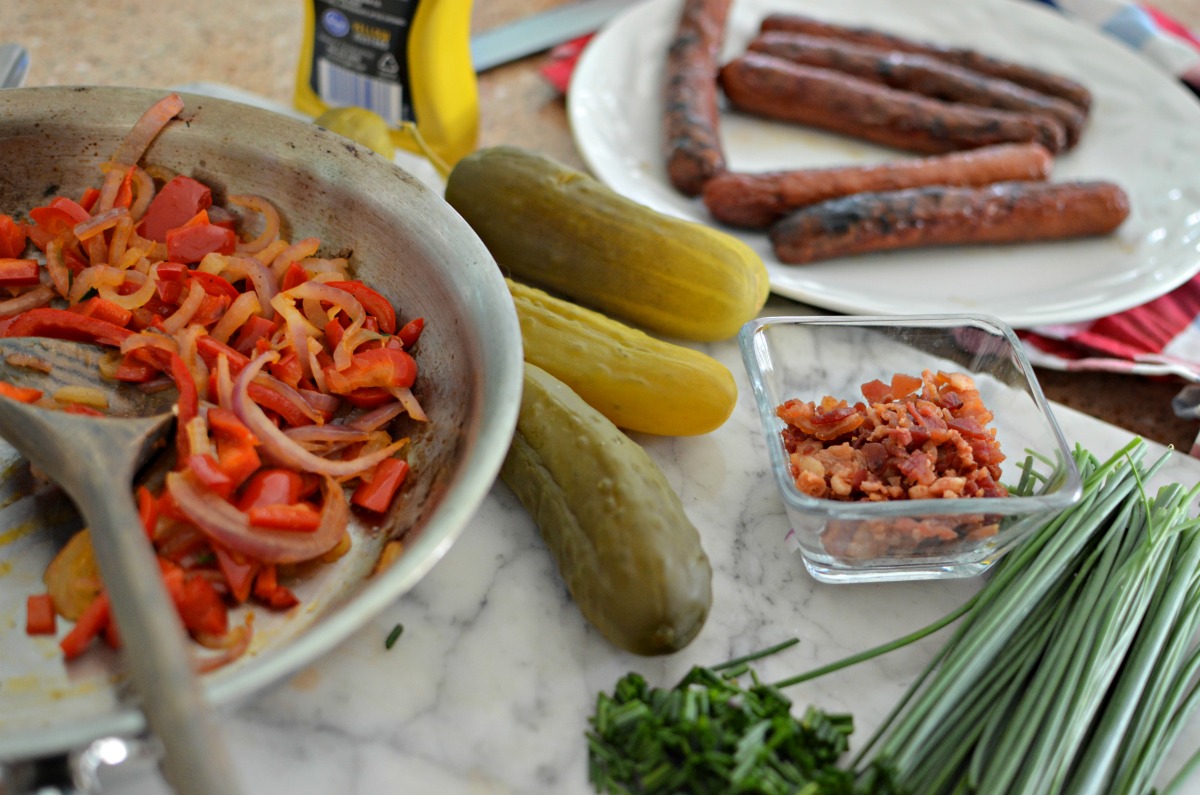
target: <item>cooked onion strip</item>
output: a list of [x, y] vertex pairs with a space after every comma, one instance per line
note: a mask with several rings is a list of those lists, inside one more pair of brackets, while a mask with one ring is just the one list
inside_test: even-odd
[[13, 298], [0, 301], [0, 317], [5, 317], [49, 304], [55, 296], [54, 289], [47, 285], [39, 285]]
[[116, 286], [106, 283], [97, 285], [98, 294], [103, 298], [129, 310], [144, 306], [156, 293], [156, 282], [137, 271], [124, 271], [125, 277], [124, 283], [141, 284], [136, 291], [123, 294], [117, 291]]
[[229, 307], [221, 318], [213, 327], [209, 334], [214, 338], [224, 343], [253, 315], [260, 314], [261, 306], [256, 292], [246, 292], [240, 294]]
[[313, 410], [323, 415], [332, 415], [337, 412], [341, 405], [341, 399], [337, 396], [314, 390], [300, 388], [296, 391]]
[[[112, 163], [128, 168], [138, 163], [151, 143], [172, 118], [178, 115], [184, 109], [184, 103], [178, 93], [172, 93], [157, 102], [145, 111], [126, 136], [111, 159]], [[107, 205], [100, 205], [110, 207], [112, 203], [111, 198]]]
[[238, 194], [227, 196], [228, 203], [240, 206], [257, 213], [262, 217], [263, 231], [256, 237], [249, 241], [239, 242], [236, 246], [236, 250], [240, 253], [257, 253], [279, 238], [281, 221], [278, 211], [271, 202], [261, 196], [246, 194]]
[[178, 343], [172, 338], [153, 331], [146, 331], [131, 335], [122, 342], [120, 350], [124, 354], [143, 347], [150, 347], [161, 348], [172, 353], [179, 353]]
[[207, 294], [198, 284], [192, 283], [188, 286], [186, 296], [174, 313], [162, 321], [162, 328], [165, 332], [170, 333], [181, 330], [191, 319], [195, 315]]
[[271, 269], [277, 279], [281, 280], [290, 265], [313, 255], [318, 250], [320, 243], [318, 238], [310, 237], [292, 244], [281, 251], [271, 262]]
[[113, 234], [109, 242], [108, 265], [119, 268], [123, 262], [133, 227], [133, 220], [128, 212], [117, 219], [113, 229]]
[[98, 290], [102, 286], [117, 287], [125, 281], [126, 272], [107, 265], [93, 265], [82, 270], [74, 279], [67, 297], [68, 303], [72, 305], [78, 304], [93, 289]]
[[322, 479], [323, 503], [320, 524], [314, 532], [302, 532], [273, 530], [251, 526], [246, 514], [186, 474], [178, 471], [166, 475], [167, 489], [181, 512], [204, 533], [230, 549], [267, 563], [295, 563], [312, 559], [332, 549], [341, 540], [349, 515], [348, 505], [342, 486], [328, 476]]
[[267, 373], [259, 373], [254, 379], [255, 383], [281, 395], [299, 411], [315, 424], [322, 424], [325, 420], [324, 414], [304, 397], [302, 393], [297, 389]]
[[71, 284], [71, 274], [65, 263], [62, 252], [64, 241], [60, 238], [56, 238], [48, 242], [45, 250], [46, 266], [47, 273], [55, 290], [64, 298], [68, 296]]
[[327, 460], [311, 453], [291, 439], [269, 419], [263, 410], [249, 397], [248, 386], [266, 363], [279, 359], [276, 351], [267, 351], [254, 358], [238, 375], [235, 381], [232, 398], [234, 412], [261, 441], [261, 449], [276, 460], [297, 469], [335, 477], [344, 477], [356, 475], [371, 468], [404, 446], [407, 442], [402, 440], [372, 454], [345, 460]]
[[133, 188], [134, 198], [129, 210], [129, 214], [133, 220], [140, 220], [154, 197], [156, 193], [155, 182], [147, 170], [138, 166], [134, 168], [133, 181]]
[[62, 403], [81, 405], [100, 410], [108, 409], [109, 404], [105, 393], [96, 387], [67, 385], [57, 389], [52, 396], [55, 401]]
[[224, 271], [231, 282], [235, 282], [241, 279], [248, 279], [252, 285], [260, 303], [262, 316], [266, 319], [273, 319], [275, 313], [272, 302], [279, 291], [278, 282], [271, 270], [253, 257], [234, 256], [229, 258]]
[[316, 425], [300, 426], [288, 429], [284, 432], [289, 438], [301, 444], [312, 443], [328, 444], [332, 443], [341, 444], [348, 444], [364, 442], [371, 438], [372, 432], [368, 430], [360, 429], [345, 425], [329, 425]]
[[399, 401], [395, 401], [363, 413], [359, 416], [345, 423], [349, 427], [365, 430], [377, 430], [406, 411], [404, 407]]
[[207, 673], [217, 669], [241, 657], [248, 649], [253, 636], [252, 622], [249, 614], [245, 624], [233, 628], [222, 638], [216, 639], [201, 635], [196, 638], [199, 643], [207, 648], [217, 649], [221, 652], [215, 655], [198, 658], [194, 663], [197, 673]]
[[[366, 318], [366, 313], [361, 303], [350, 293], [339, 288], [313, 281], [309, 281], [277, 295], [276, 308], [281, 310], [285, 300], [299, 300], [317, 305], [317, 309], [311, 311], [314, 315], [318, 313], [321, 304], [329, 304], [335, 309], [344, 312], [351, 321], [338, 345], [332, 352], [334, 367], [340, 371], [349, 366], [354, 350], [361, 341], [359, 335]], [[311, 314], [307, 319], [316, 327]], [[319, 325], [323, 328], [324, 322]]]

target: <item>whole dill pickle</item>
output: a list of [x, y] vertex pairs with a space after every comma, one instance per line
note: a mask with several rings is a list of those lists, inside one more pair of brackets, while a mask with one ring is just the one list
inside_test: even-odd
[[619, 427], [628, 431], [677, 436], [709, 433], [722, 425], [732, 413], [737, 399], [737, 386], [731, 373], [722, 363], [698, 350], [659, 339], [585, 307], [509, 279], [507, 283], [516, 306], [522, 334], [525, 360], [537, 365], [572, 388], [581, 397]]
[[657, 335], [683, 340], [704, 342], [729, 339], [762, 308], [770, 292], [768, 271], [761, 257], [739, 238], [707, 225], [670, 216], [618, 194], [602, 182], [540, 154], [513, 146], [496, 146], [475, 151], [456, 164], [447, 181], [444, 198], [471, 226], [506, 273], [518, 280], [552, 292]]
[[536, 366], [526, 363], [522, 404], [514, 439], [500, 475], [537, 524], [563, 579], [584, 616], [614, 645], [643, 656], [670, 653], [685, 647], [703, 627], [711, 605], [711, 566], [698, 532], [684, 512], [681, 501], [648, 453], [563, 383]]

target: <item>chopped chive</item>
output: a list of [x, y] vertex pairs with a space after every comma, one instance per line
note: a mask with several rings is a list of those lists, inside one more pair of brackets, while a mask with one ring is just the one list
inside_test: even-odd
[[402, 624], [396, 624], [388, 635], [385, 641], [385, 649], [390, 650], [397, 641], [403, 632], [404, 628]]

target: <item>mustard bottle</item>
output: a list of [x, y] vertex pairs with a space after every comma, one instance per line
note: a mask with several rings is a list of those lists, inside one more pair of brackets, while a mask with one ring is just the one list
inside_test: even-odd
[[427, 156], [443, 174], [477, 146], [479, 118], [477, 85], [469, 48], [471, 0], [306, 0], [306, 17], [294, 97], [295, 108], [315, 117], [334, 107], [361, 107], [380, 115], [389, 125], [395, 146]]

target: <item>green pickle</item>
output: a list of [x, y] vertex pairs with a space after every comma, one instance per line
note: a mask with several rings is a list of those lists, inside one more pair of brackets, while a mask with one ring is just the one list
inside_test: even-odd
[[444, 198], [470, 224], [503, 269], [514, 278], [565, 297], [650, 332], [675, 339], [706, 342], [730, 338], [762, 309], [770, 291], [768, 274], [762, 258], [738, 238], [705, 225], [672, 217], [626, 198], [599, 181], [542, 155], [510, 145], [484, 148], [461, 160], [450, 173]]
[[500, 475], [535, 521], [569, 591], [585, 618], [615, 646], [640, 655], [669, 654], [687, 646], [703, 627], [711, 607], [711, 565], [696, 528], [687, 517], [680, 499], [647, 452], [563, 383], [536, 366], [526, 363], [522, 404], [513, 442]]

